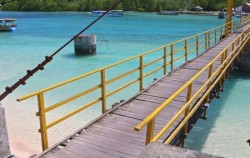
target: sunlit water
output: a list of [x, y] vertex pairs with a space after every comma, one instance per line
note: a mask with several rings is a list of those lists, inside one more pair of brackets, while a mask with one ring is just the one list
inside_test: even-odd
[[[6, 109], [9, 134], [12, 145], [12, 150], [20, 150], [29, 153], [39, 152], [40, 148], [40, 137], [36, 130], [39, 129], [39, 121], [35, 114], [37, 111], [37, 104], [36, 97], [26, 101], [16, 103], [16, 99], [21, 96], [41, 89], [62, 81], [113, 63], [155, 48], [177, 40], [214, 27], [224, 23], [224, 21], [212, 16], [195, 16], [189, 15], [167, 16], [161, 16], [154, 14], [130, 13], [122, 17], [118, 18], [105, 17], [85, 33], [97, 34], [97, 54], [92, 56], [76, 57], [74, 54], [74, 48], [72, 43], [58, 54], [53, 61], [46, 66], [44, 71], [39, 72], [27, 82], [27, 85], [19, 87], [18, 89], [2, 101], [2, 103]], [[3, 92], [5, 86], [10, 86], [25, 74], [26, 70], [33, 68], [44, 59], [44, 56], [51, 54], [68, 40], [95, 19], [88, 16], [84, 13], [66, 12], [49, 13], [29, 12], [0, 12], [0, 18], [5, 17], [13, 17], [17, 18], [17, 30], [13, 32], [0, 33], [0, 91]], [[49, 130], [49, 140], [50, 146], [56, 142], [82, 126], [100, 114], [100, 103], [89, 109]], [[57, 91], [45, 95], [46, 101], [46, 106], [51, 105], [57, 101], [59, 97], [61, 99], [66, 95], [75, 94], [100, 79], [97, 75]], [[68, 112], [97, 97], [93, 94], [86, 99], [77, 101], [71, 105], [56, 111], [48, 114], [48, 121], [51, 121]], [[137, 92], [137, 87], [124, 92], [122, 92], [108, 100], [108, 108], [110, 108], [111, 104], [120, 100], [125, 99]], [[130, 66], [138, 67], [138, 62], [134, 61], [115, 69], [110, 70], [109, 74], [119, 74], [121, 69]], [[195, 143], [190, 143], [189, 148], [194, 148], [199, 144], [205, 144], [213, 139], [205, 139], [201, 142], [194, 138], [190, 140]], [[209, 147], [200, 145], [196, 149], [206, 152], [215, 152], [207, 149]], [[223, 94], [223, 98], [227, 98], [231, 99], [232, 91], [227, 91]], [[228, 85], [239, 84], [243, 81], [236, 80], [232, 80]], [[203, 127], [207, 127], [222, 128], [219, 125], [214, 127], [212, 123]], [[221, 146], [220, 150], [225, 151], [229, 150], [225, 146]], [[154, 77], [159, 77], [163, 73], [156, 73]], [[225, 119], [221, 119], [221, 123], [229, 122]], [[219, 122], [220, 118], [210, 116]], [[238, 111], [228, 111], [227, 113], [234, 113]], [[197, 127], [203, 126], [201, 122]], [[150, 61], [150, 57], [144, 60]], [[226, 107], [227, 103], [221, 103]], [[199, 133], [200, 137], [205, 134]], [[240, 125], [231, 125], [234, 127]], [[224, 132], [229, 134], [228, 130]], [[221, 136], [213, 136], [217, 138]]]
[[246, 141], [250, 139], [250, 117], [249, 113], [250, 109], [250, 99], [249, 95], [250, 85], [250, 74], [242, 73], [235, 73], [232, 79], [226, 81], [225, 86], [225, 91], [221, 95], [221, 99], [214, 99], [210, 105], [208, 112], [208, 120], [199, 120], [198, 122], [189, 135], [186, 142], [186, 147], [192, 149], [215, 155], [226, 157], [237, 158], [246, 158], [250, 157], [250, 147]]

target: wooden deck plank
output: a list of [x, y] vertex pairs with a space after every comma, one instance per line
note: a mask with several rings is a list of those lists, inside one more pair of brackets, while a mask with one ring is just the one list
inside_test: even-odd
[[[78, 157], [80, 156], [86, 158], [84, 157], [88, 158], [90, 157], [89, 154], [90, 156], [89, 150], [83, 151], [81, 151], [83, 150], [76, 147], [72, 148], [74, 149], [70, 148], [72, 149], [65, 148], [61, 148], [63, 149], [57, 151], [58, 153], [62, 153], [63, 154], [65, 158], [71, 158]], [[95, 157], [102, 158], [98, 156], [97, 157], [96, 152], [92, 153], [91, 154], [91, 155], [95, 155]]]
[[144, 138], [146, 131], [147, 130], [143, 130], [139, 132], [133, 130], [135, 129], [130, 127], [119, 125], [113, 125], [115, 126], [104, 124], [97, 124], [95, 125], [100, 127], [96, 127], [104, 130], [106, 130], [115, 131], [121, 133], [122, 133], [133, 136], [134, 137], [145, 139], [145, 136]]
[[95, 145], [95, 144], [90, 143], [86, 141], [80, 141], [76, 139], [72, 140], [74, 141], [68, 143], [66, 148], [69, 152], [73, 152], [73, 151], [81, 157], [89, 157], [89, 158], [98, 156], [105, 157], [112, 157], [110, 158], [122, 157], [120, 153], [112, 152], [105, 150], [105, 149]]
[[116, 138], [118, 140], [122, 141], [126, 141], [126, 142], [138, 145], [142, 145], [143, 143], [143, 146], [145, 142], [144, 138], [139, 138], [131, 136], [129, 136], [123, 133], [112, 132], [112, 133], [111, 135], [110, 131], [106, 130], [103, 130], [99, 128], [91, 128], [93, 129], [89, 129], [89, 131], [99, 135], [106, 136], [108, 135], [108, 137]]
[[[81, 146], [83, 145], [86, 146], [91, 144], [94, 149], [98, 149], [100, 151], [105, 152], [109, 154], [113, 154], [114, 156], [123, 157], [135, 157], [134, 154], [137, 154], [136, 151], [133, 150], [129, 151], [126, 152], [125, 150], [121, 151], [123, 148], [120, 146], [111, 146], [103, 140], [95, 139], [94, 140], [87, 137], [85, 138], [76, 137], [73, 142]], [[120, 150], [119, 149], [120, 147]]]
[[119, 151], [124, 152], [121, 150], [129, 150], [131, 146], [134, 150], [138, 151], [142, 151], [142, 150], [144, 147], [144, 143], [138, 144], [131, 143], [126, 141], [121, 141], [116, 139], [112, 137], [109, 136], [111, 135], [99, 135], [99, 133], [97, 132], [98, 134], [96, 135], [93, 133], [85, 133], [85, 134], [80, 136], [80, 137], [77, 138], [81, 139], [79, 138], [84, 139], [86, 138], [90, 140], [95, 141], [97, 139], [104, 142], [103, 144], [109, 145], [109, 146], [117, 148], [118, 150]]

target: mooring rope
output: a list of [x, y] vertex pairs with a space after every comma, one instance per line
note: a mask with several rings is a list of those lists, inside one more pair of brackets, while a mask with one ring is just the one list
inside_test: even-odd
[[39, 64], [33, 69], [31, 70], [27, 70], [27, 74], [10, 87], [5, 87], [5, 92], [3, 92], [0, 96], [0, 101], [1, 101], [7, 96], [11, 93], [17, 88], [21, 85], [25, 85], [27, 80], [32, 76], [38, 71], [40, 70], [44, 70], [44, 66], [49, 63], [49, 62], [53, 60], [53, 57], [57, 54], [69, 44], [77, 37], [82, 33], [88, 29], [103, 17], [110, 11], [114, 9], [124, 0], [119, 0], [119, 1], [115, 3], [107, 10], [100, 16], [97, 18], [86, 27], [77, 34], [71, 38], [71, 39], [58, 49], [51, 55], [49, 56], [45, 56], [45, 60], [43, 61]]

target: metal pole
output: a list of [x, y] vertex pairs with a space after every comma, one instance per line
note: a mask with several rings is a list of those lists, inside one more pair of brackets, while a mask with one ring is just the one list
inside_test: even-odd
[[226, 26], [227, 31], [226, 29], [226, 36], [227, 36], [231, 33], [232, 29], [232, 12], [233, 4], [233, 0], [227, 0], [227, 14], [226, 23], [230, 23]]
[[102, 101], [102, 114], [103, 114], [107, 111], [106, 108], [106, 74], [105, 69], [101, 71], [101, 87]]

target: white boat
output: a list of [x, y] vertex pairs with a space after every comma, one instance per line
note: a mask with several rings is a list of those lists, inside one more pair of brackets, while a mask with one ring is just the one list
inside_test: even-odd
[[0, 31], [12, 31], [16, 30], [16, 26], [15, 21], [17, 19], [11, 18], [3, 18], [5, 19], [0, 19]]
[[157, 14], [161, 15], [179, 15], [179, 11], [162, 11]]
[[[114, 17], [119, 17], [123, 16], [123, 10], [112, 10], [108, 12], [105, 16]], [[102, 15], [107, 11], [91, 11], [93, 12], [88, 12], [88, 14], [90, 14], [92, 16], [97, 17]]]
[[244, 12], [239, 12], [241, 13], [237, 13], [236, 12], [235, 17], [240, 18], [243, 16], [247, 16], [248, 14]]

